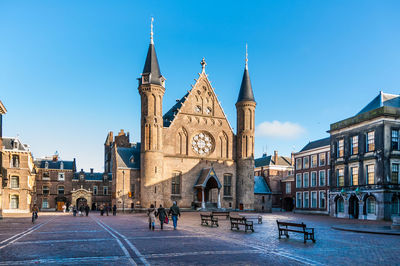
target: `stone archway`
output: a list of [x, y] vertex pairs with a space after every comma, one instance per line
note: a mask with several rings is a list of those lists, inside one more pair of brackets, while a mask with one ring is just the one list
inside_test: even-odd
[[[72, 204], [77, 204], [79, 198], [80, 199], [85, 199], [87, 203], [88, 206], [92, 206], [92, 191], [87, 190], [82, 188], [81, 188], [77, 190], [73, 190], [71, 194], [72, 194]], [[78, 205], [77, 207], [79, 207]]]
[[358, 219], [359, 215], [359, 201], [357, 197], [358, 196], [352, 195], [349, 199], [349, 203], [348, 210], [349, 218]]

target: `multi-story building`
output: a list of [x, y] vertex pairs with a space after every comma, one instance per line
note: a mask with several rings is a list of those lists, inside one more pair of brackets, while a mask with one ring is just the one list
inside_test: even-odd
[[295, 212], [328, 214], [329, 211], [327, 201], [329, 193], [330, 165], [330, 137], [308, 143], [300, 152], [294, 154], [295, 166], [294, 179], [295, 177]]
[[292, 174], [282, 178], [281, 181], [281, 185], [282, 197], [281, 195], [282, 201], [282, 211], [291, 211], [294, 209], [295, 195], [295, 184], [294, 173]]
[[2, 194], [0, 206], [2, 209], [3, 216], [8, 214], [29, 213], [34, 200], [35, 200], [35, 169], [31, 152], [28, 145], [24, 144], [17, 138], [10, 138], [4, 137], [2, 140], [1, 160], [2, 158], [2, 185], [1, 194]]
[[292, 158], [290, 157], [279, 156], [278, 151], [274, 151], [274, 155], [269, 155], [269, 156], [265, 154], [260, 158], [255, 159], [254, 175], [263, 177], [267, 183], [271, 192], [272, 210], [282, 210], [285, 201], [283, 197], [282, 190], [282, 180], [288, 177], [293, 175], [293, 171]]
[[354, 116], [330, 125], [332, 164], [332, 171], [330, 201], [331, 205], [330, 212], [332, 216], [347, 218], [380, 220], [379, 219], [390, 220], [392, 215], [399, 215], [400, 180], [399, 176], [400, 170], [400, 143], [399, 139], [400, 121], [400, 96], [381, 92], [373, 100]]
[[60, 160], [58, 154], [56, 154], [49, 158], [35, 160], [36, 170], [37, 168], [36, 183], [36, 202], [41, 211], [62, 211], [63, 204], [68, 208], [71, 203], [72, 180], [76, 171], [76, 160], [70, 161]]
[[111, 206], [111, 195], [112, 175], [108, 173], [97, 173], [90, 169], [90, 172], [84, 172], [82, 168], [79, 173], [75, 173], [72, 181], [71, 200], [71, 204], [78, 207], [82, 205], [87, 205], [93, 210], [98, 209], [100, 205]]
[[255, 211], [260, 212], [272, 212], [271, 193], [271, 192], [265, 180], [262, 176], [254, 176], [255, 183], [254, 184], [254, 194], [255, 200], [254, 205]]
[[0, 220], [2, 217], [2, 194], [3, 184], [4, 186], [3, 178], [2, 156], [2, 150], [3, 146], [2, 141], [2, 120], [4, 113], [5, 115], [7, 111], [2, 102], [0, 100]]
[[117, 209], [122, 211], [131, 210], [137, 207], [140, 207], [140, 143], [130, 143], [129, 136], [129, 132], [127, 135], [122, 129], [117, 136], [113, 139], [113, 133], [109, 131], [105, 144], [105, 170], [112, 174], [112, 204], [117, 206]]

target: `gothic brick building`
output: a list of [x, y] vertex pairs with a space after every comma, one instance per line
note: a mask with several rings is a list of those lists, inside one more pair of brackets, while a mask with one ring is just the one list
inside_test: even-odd
[[[237, 116], [236, 134], [232, 129], [205, 71], [206, 61], [202, 60], [202, 70], [192, 88], [171, 108], [167, 112], [163, 113], [163, 95], [168, 91], [165, 85], [165, 79], [161, 74], [152, 35], [143, 71], [139, 80], [138, 90], [141, 101], [141, 143], [129, 144], [129, 136], [120, 135], [113, 140], [112, 133], [108, 135], [105, 146], [105, 169], [113, 173], [113, 202], [117, 203], [118, 209], [136, 207], [147, 207], [151, 204], [170, 206], [174, 200], [183, 208], [204, 207], [216, 207], [247, 210], [254, 210], [254, 120], [256, 104], [250, 81], [246, 57], [246, 65], [236, 104]], [[118, 143], [118, 137], [125, 140]]]

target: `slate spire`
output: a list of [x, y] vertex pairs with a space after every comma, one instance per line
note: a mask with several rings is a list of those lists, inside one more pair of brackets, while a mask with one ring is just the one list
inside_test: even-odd
[[245, 68], [239, 93], [238, 99], [237, 102], [246, 101], [251, 101], [255, 102], [255, 100], [252, 88], [248, 70], [248, 62], [247, 43], [246, 46], [246, 51], [245, 64]]
[[149, 46], [145, 63], [142, 74], [143, 79], [142, 79], [141, 83], [147, 83], [159, 85], [163, 86], [165, 84], [163, 84], [165, 79], [164, 78], [161, 74], [157, 57], [154, 44], [153, 35], [153, 23], [154, 19], [152, 17], [151, 20], [151, 25], [150, 42]]

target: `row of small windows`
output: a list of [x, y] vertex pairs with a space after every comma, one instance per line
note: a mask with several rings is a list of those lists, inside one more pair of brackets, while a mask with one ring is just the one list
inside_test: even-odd
[[[311, 200], [311, 202], [309, 197], [310, 193], [310, 192], [296, 192], [296, 208], [319, 208], [323, 209], [326, 208], [326, 191], [311, 191]], [[318, 199], [317, 195], [319, 195]]]
[[310, 164], [310, 160], [309, 156], [306, 156], [301, 158], [297, 158], [296, 161], [296, 170], [312, 168], [314, 168], [318, 166], [325, 166], [327, 163], [329, 166], [329, 153], [321, 153], [319, 154], [311, 155], [311, 166]]
[[[317, 187], [317, 186], [322, 187], [327, 185], [326, 178], [326, 170], [322, 170], [318, 172], [318, 179], [317, 176], [317, 172], [311, 172], [311, 181], [310, 178], [310, 173], [308, 172], [296, 174], [296, 188], [300, 188]], [[330, 178], [330, 170], [328, 170], [328, 181]]]
[[[370, 152], [375, 150], [375, 131], [371, 131], [366, 134], [366, 143], [365, 141], [366, 152]], [[353, 155], [357, 155], [359, 152], [359, 137], [360, 136], [357, 135], [350, 137], [350, 154]], [[337, 157], [343, 157], [344, 155], [344, 139], [342, 138], [337, 141], [337, 148], [336, 153]]]
[[[59, 195], [64, 195], [65, 191], [65, 190], [64, 186], [58, 186], [57, 191]], [[50, 190], [48, 186], [43, 186], [42, 189], [43, 195], [48, 195], [50, 192]]]
[[[49, 172], [43, 172], [42, 179], [43, 180], [50, 180], [50, 176]], [[58, 173], [58, 181], [65, 181], [65, 173]]]
[[[355, 186], [359, 185], [359, 167], [357, 166], [351, 167], [350, 165], [349, 169], [349, 173], [350, 177], [349, 180], [349, 185], [351, 186]], [[374, 164], [370, 164], [365, 166], [365, 175], [367, 184], [375, 184], [376, 180], [375, 179], [375, 166]], [[400, 179], [399, 176], [400, 163], [392, 163], [391, 166], [391, 176], [390, 183], [395, 184], [399, 184]], [[340, 169], [337, 169], [336, 174], [337, 172], [337, 186], [345, 186], [344, 168]]]

